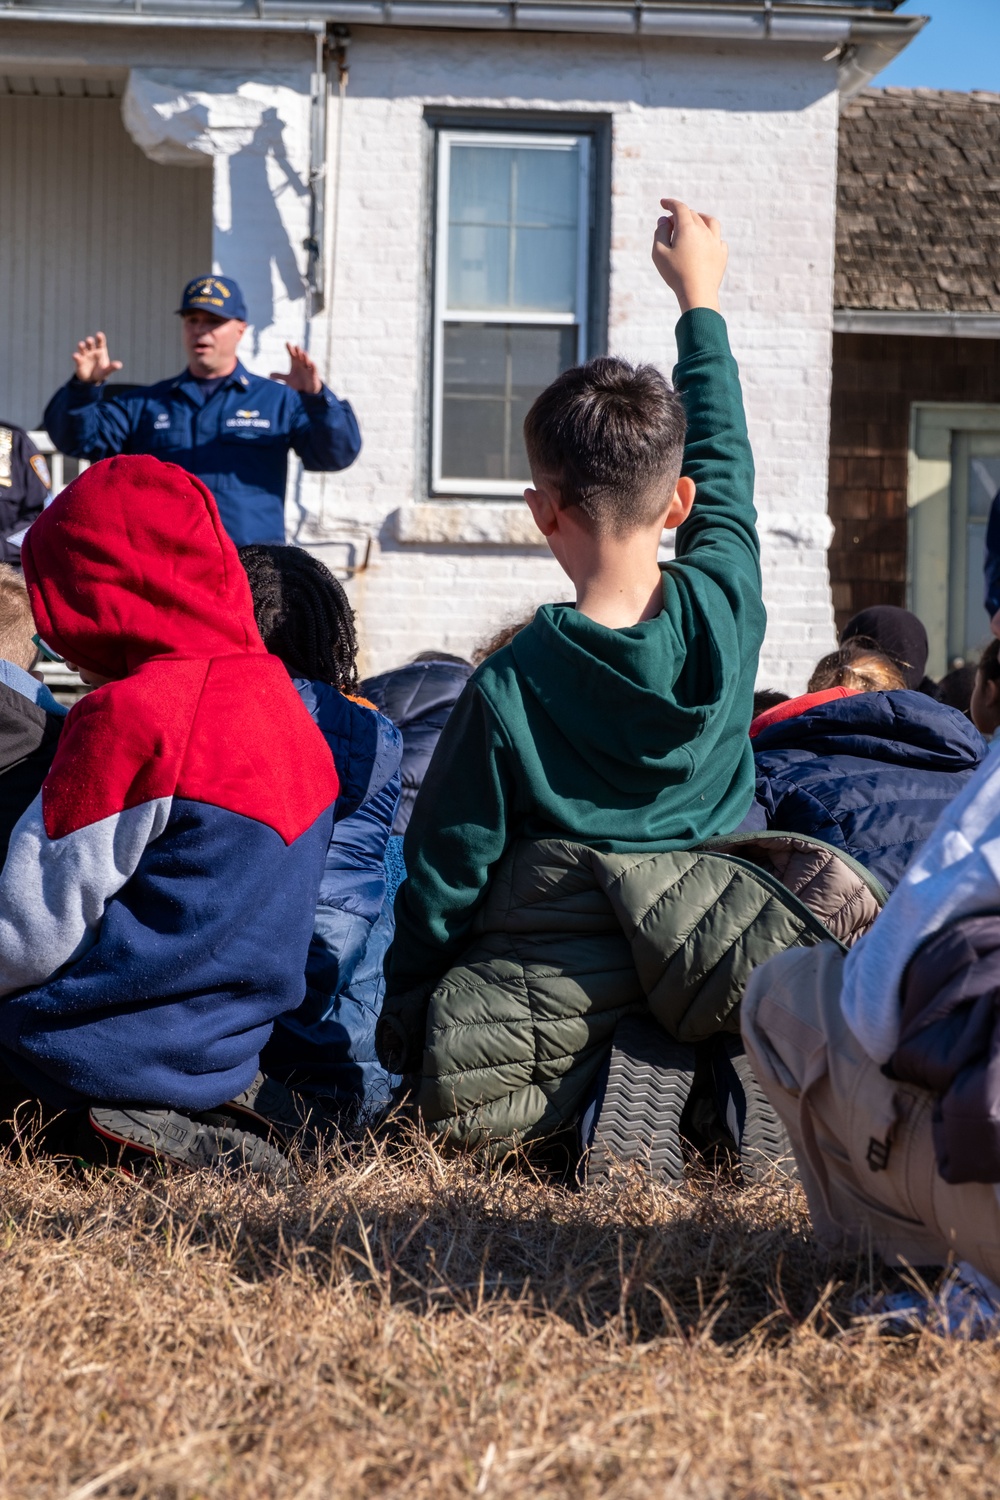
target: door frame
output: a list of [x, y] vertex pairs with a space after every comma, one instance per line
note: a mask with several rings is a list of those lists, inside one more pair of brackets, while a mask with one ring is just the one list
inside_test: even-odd
[[[930, 649], [927, 672], [939, 679], [948, 670], [951, 624], [953, 456], [956, 436], [1000, 431], [1000, 404], [913, 402], [911, 407], [907, 497], [907, 606], [921, 618], [927, 630]], [[984, 638], [989, 630], [984, 614]]]

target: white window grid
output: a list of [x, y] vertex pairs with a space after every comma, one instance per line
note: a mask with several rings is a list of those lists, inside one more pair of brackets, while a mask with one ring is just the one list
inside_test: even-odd
[[[458, 323], [577, 327], [577, 362], [586, 360], [588, 335], [589, 266], [590, 138], [585, 134], [554, 134], [467, 130], [440, 130], [438, 140], [437, 211], [436, 221], [432, 389], [432, 492], [436, 494], [486, 498], [522, 496], [525, 484], [519, 481], [470, 478], [444, 478], [441, 472], [444, 398], [444, 325]], [[517, 309], [452, 309], [448, 307], [448, 268], [451, 147], [455, 145], [493, 145], [523, 148], [577, 148], [579, 155], [578, 228], [575, 307], [567, 313], [521, 311]]]

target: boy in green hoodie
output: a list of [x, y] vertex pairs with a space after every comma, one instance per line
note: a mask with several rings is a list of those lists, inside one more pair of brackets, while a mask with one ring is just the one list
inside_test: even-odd
[[[536, 401], [524, 424], [532, 481], [524, 496], [554, 556], [575, 585], [576, 602], [543, 606], [528, 626], [473, 674], [445, 727], [416, 803], [404, 846], [408, 878], [400, 889], [379, 1042], [385, 1064], [403, 1073], [420, 1071], [430, 991], [467, 946], [496, 866], [514, 840], [560, 838], [609, 852], [689, 848], [738, 828], [753, 800], [754, 770], [748, 731], [757, 663], [765, 622], [753, 499], [754, 474], [738, 375], [717, 300], [728, 254], [718, 222], [668, 198], [653, 241], [653, 263], [681, 305], [673, 390], [656, 369], [609, 357], [563, 373]], [[677, 529], [675, 561], [658, 563], [663, 530]]]

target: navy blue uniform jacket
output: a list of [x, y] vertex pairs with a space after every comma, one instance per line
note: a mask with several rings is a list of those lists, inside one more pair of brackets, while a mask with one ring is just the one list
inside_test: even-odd
[[44, 415], [45, 426], [57, 449], [69, 455], [95, 460], [119, 454], [146, 454], [177, 464], [199, 478], [212, 492], [228, 535], [238, 545], [285, 542], [284, 506], [289, 448], [295, 451], [308, 471], [335, 471], [349, 467], [361, 449], [359, 428], [350, 404], [335, 397], [325, 386], [317, 395], [303, 395], [275, 381], [249, 373], [239, 362], [230, 377], [208, 397], [188, 371], [158, 384], [101, 400], [101, 387], [71, 379], [51, 398]]
[[990, 620], [1000, 609], [1000, 492], [998, 492], [992, 503], [988, 522], [984, 562], [985, 586], [985, 607]]
[[764, 808], [769, 828], [815, 836], [854, 856], [891, 892], [910, 860], [926, 840], [944, 807], [961, 791], [987, 752], [986, 740], [963, 714], [915, 690], [865, 693], [825, 703], [764, 729], [753, 739], [757, 800]]

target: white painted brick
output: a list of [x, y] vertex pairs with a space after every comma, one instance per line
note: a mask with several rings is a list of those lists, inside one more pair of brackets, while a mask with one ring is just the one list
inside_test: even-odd
[[[407, 546], [394, 541], [385, 520], [398, 508], [427, 501], [428, 231], [431, 197], [424, 107], [448, 105], [552, 110], [611, 117], [613, 141], [609, 329], [610, 349], [671, 369], [675, 307], [649, 263], [649, 244], [661, 193], [679, 196], [721, 217], [732, 258], [723, 300], [743, 378], [756, 465], [769, 628], [760, 681], [788, 690], [802, 688], [817, 658], [833, 645], [832, 614], [822, 530], [826, 507], [837, 119], [834, 66], [800, 48], [748, 47], [744, 52], [646, 39], [358, 31], [352, 41], [350, 83], [341, 120], [331, 102], [328, 205], [339, 217], [335, 297], [312, 327], [312, 342], [336, 390], [352, 399], [362, 423], [366, 447], [356, 465], [342, 476], [306, 476], [301, 493], [311, 517], [301, 539], [332, 557], [347, 557], [339, 537], [381, 536], [368, 569], [348, 585], [359, 614], [366, 671], [382, 669], [432, 647], [466, 652], [500, 625], [548, 599], [566, 598], [571, 588], [548, 554], [498, 548]], [[770, 513], [801, 518], [802, 541], [780, 546], [766, 528]], [[334, 174], [337, 131], [343, 129], [341, 181]]]

